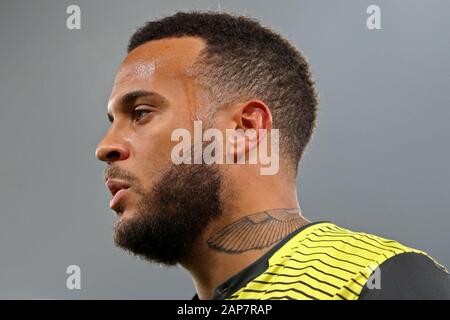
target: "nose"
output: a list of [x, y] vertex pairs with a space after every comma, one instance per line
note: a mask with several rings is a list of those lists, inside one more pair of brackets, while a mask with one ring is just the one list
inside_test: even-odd
[[102, 141], [98, 146], [95, 152], [96, 157], [101, 161], [109, 163], [116, 161], [126, 160], [129, 156], [129, 152], [128, 148], [124, 145], [117, 143], [111, 143], [106, 141]]

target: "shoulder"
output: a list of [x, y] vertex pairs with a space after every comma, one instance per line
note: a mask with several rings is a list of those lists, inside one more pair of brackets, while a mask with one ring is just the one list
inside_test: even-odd
[[[302, 252], [317, 255], [323, 262], [327, 262], [332, 265], [333, 274], [338, 275], [346, 282], [339, 284], [340, 289], [335, 293], [335, 297], [350, 299], [450, 299], [450, 276], [446, 269], [424, 251], [404, 245], [395, 240], [388, 239], [374, 234], [349, 230], [330, 223], [317, 225], [301, 238], [298, 244]], [[380, 280], [375, 286], [370, 282]]]
[[[441, 299], [450, 299], [450, 276], [446, 269], [427, 254], [423, 254], [414, 252], [408, 252], [393, 256], [379, 265], [379, 270], [374, 271], [362, 290], [359, 299], [363, 300], [388, 299], [432, 299], [436, 300]], [[373, 282], [375, 274], [378, 278], [379, 283], [376, 287]]]
[[[337, 226], [333, 227], [328, 228], [329, 232], [338, 231], [340, 234], [349, 236], [348, 244], [360, 248], [359, 252], [365, 257], [372, 259], [372, 263], [368, 263], [360, 271], [359, 283], [365, 283], [359, 294], [359, 299], [363, 300], [376, 299], [450, 299], [450, 276], [447, 270], [443, 266], [427, 253], [421, 250], [404, 245], [395, 240], [387, 239], [376, 235], [363, 232], [357, 232], [345, 229]], [[362, 249], [366, 249], [366, 253], [363, 253]], [[361, 276], [364, 274], [366, 279]]]

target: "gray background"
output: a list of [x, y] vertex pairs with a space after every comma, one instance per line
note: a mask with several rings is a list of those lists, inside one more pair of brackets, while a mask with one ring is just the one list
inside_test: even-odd
[[[94, 156], [95, 147], [107, 127], [106, 104], [117, 67], [125, 55], [126, 42], [133, 30], [148, 19], [170, 14], [180, 9], [223, 9], [256, 17], [294, 42], [310, 60], [321, 98], [318, 116], [318, 127], [302, 164], [299, 180], [299, 197], [304, 215], [311, 220], [328, 220], [349, 228], [378, 234], [424, 250], [449, 267], [450, 150], [448, 146], [450, 111], [449, 82], [450, 78], [449, 1], [220, 1], [101, 1], [0, 1], [0, 298], [61, 298], [65, 299], [114, 298], [190, 298], [195, 291], [189, 276], [182, 268], [163, 269], [132, 257], [113, 246], [112, 229], [116, 217], [108, 207], [109, 194], [102, 182], [103, 165]], [[382, 30], [371, 31], [366, 28], [366, 7], [374, 3], [380, 5], [382, 12]], [[66, 29], [66, 7], [71, 4], [81, 5], [82, 29], [73, 31]], [[81, 290], [66, 290], [66, 267], [72, 263], [82, 267]]]

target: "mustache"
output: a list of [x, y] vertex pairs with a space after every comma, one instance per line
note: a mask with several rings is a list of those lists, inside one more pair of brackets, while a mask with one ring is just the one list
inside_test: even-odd
[[142, 190], [142, 187], [139, 180], [135, 175], [130, 172], [115, 166], [109, 166], [104, 169], [103, 176], [105, 181], [108, 179], [119, 179], [124, 181], [130, 184], [130, 187], [137, 190]]

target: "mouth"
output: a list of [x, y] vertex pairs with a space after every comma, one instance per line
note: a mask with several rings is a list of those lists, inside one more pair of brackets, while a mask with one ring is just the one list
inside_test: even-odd
[[123, 198], [129, 190], [130, 186], [130, 185], [122, 181], [113, 179], [108, 179], [105, 184], [110, 191], [112, 195], [112, 199], [110, 201], [109, 205], [112, 210], [117, 211], [121, 201], [123, 200]]

